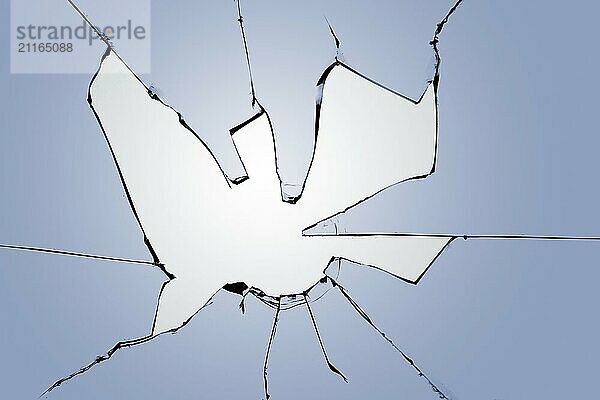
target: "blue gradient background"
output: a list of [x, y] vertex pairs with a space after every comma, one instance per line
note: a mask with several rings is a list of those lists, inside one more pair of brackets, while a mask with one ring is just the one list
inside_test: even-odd
[[[439, 97], [440, 129], [438, 172], [426, 181], [396, 186], [347, 215], [349, 225], [381, 230], [483, 234], [502, 233], [600, 235], [596, 165], [599, 142], [596, 124], [598, 83], [594, 76], [599, 60], [594, 44], [599, 7], [595, 2], [495, 1], [466, 1], [448, 24], [440, 43], [443, 60]], [[439, 384], [461, 399], [593, 398], [600, 354], [597, 283], [600, 277], [600, 246], [591, 242], [455, 241], [416, 288], [380, 273], [346, 265], [340, 279], [376, 322]], [[135, 258], [149, 258], [102, 136], [84, 98], [90, 75], [9, 75], [9, 1], [1, 0], [0, 103], [0, 241]], [[93, 359], [120, 340], [148, 334], [163, 274], [154, 269], [55, 256], [0, 251], [0, 399], [32, 399], [56, 379]], [[51, 399], [262, 398], [262, 365], [273, 313], [252, 300], [244, 317], [237, 311], [238, 298], [222, 293], [179, 334], [164, 336], [147, 345], [117, 353], [114, 358], [54, 392]], [[313, 308], [332, 361], [351, 379], [347, 386], [325, 366], [307, 314], [300, 309], [284, 313], [273, 349], [269, 372], [272, 399], [346, 399], [436, 398], [422, 381], [386, 343], [355, 316], [339, 294], [331, 292]], [[348, 64], [410, 96], [417, 97], [431, 73], [432, 53], [426, 42], [405, 40], [420, 18], [389, 14], [383, 23], [394, 25], [406, 45], [372, 45], [368, 36], [363, 47], [380, 52], [380, 57], [368, 57], [375, 67], [345, 51]], [[446, 1], [422, 2], [415, 14], [441, 18], [452, 3]], [[153, 64], [172, 62], [159, 59], [160, 48], [170, 42], [153, 37]], [[302, 60], [301, 50], [289, 48], [290, 53]], [[377, 20], [365, 18], [364, 32]], [[413, 28], [396, 19], [415, 20]], [[322, 27], [321, 12], [312, 26]], [[365, 16], [346, 14], [354, 22]]]

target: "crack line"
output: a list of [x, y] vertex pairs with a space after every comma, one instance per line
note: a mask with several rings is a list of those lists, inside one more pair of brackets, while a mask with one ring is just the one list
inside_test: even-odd
[[336, 54], [335, 59], [337, 62], [340, 55], [340, 48], [341, 42], [335, 32], [331, 24], [326, 16], [325, 15], [325, 20], [328, 26], [330, 32], [333, 37], [335, 43], [336, 49]]
[[36, 247], [5, 244], [0, 244], [0, 249], [42, 253], [60, 255], [74, 257], [116, 262], [133, 264], [155, 266], [161, 266], [161, 264], [153, 261], [141, 260], [116, 257], [92, 254], [49, 248]]
[[241, 9], [241, 0], [236, 0], [237, 6], [238, 16], [238, 20], [240, 27], [241, 32], [244, 46], [245, 54], [247, 65], [250, 82], [252, 98], [252, 106], [254, 107], [257, 101], [252, 70], [247, 39], [245, 32], [245, 29], [243, 23], [243, 17]]
[[348, 384], [348, 380], [344, 374], [332, 364], [329, 358], [323, 343], [312, 309], [309, 303], [307, 293], [303, 293], [304, 299], [307, 308], [318, 340], [323, 354], [326, 361], [330, 370], [334, 373], [338, 375]]
[[552, 241], [600, 241], [600, 236], [581, 236], [559, 235], [536, 235], [514, 234], [477, 234], [473, 235], [469, 234], [426, 233], [393, 233], [374, 232], [372, 233], [349, 233], [329, 234], [325, 233], [304, 235], [310, 237], [325, 237], [329, 236], [350, 237], [400, 237], [435, 238], [462, 238], [465, 240], [473, 239], [478, 240], [529, 240]]
[[265, 400], [269, 400], [270, 396], [268, 389], [268, 363], [273, 341], [276, 334], [277, 326], [279, 321], [279, 317], [281, 309], [281, 296], [278, 299], [278, 304], [274, 319], [270, 336], [263, 367], [263, 375], [265, 395]]
[[444, 18], [437, 24], [435, 32], [430, 44], [433, 48], [435, 55], [436, 62], [435, 65], [435, 77], [439, 76], [439, 71], [441, 63], [441, 57], [437, 46], [439, 42], [439, 36], [448, 20], [461, 4], [464, 0], [458, 0], [448, 12]]
[[94, 361], [67, 376], [60, 379], [55, 382], [39, 396], [39, 398], [43, 397], [66, 382], [86, 372], [95, 366], [110, 359], [118, 350], [132, 347], [150, 342], [160, 336], [168, 334], [175, 334], [184, 327], [201, 311], [213, 304], [214, 299], [221, 289], [219, 289], [216, 293], [212, 295], [205, 305], [201, 307], [189, 318], [180, 326], [156, 335], [150, 334], [140, 338], [123, 341], [121, 341], [116, 344], [103, 355], [97, 356]]
[[95, 360], [91, 363], [74, 372], [67, 376], [60, 379], [54, 383], [39, 396], [40, 398], [48, 394], [53, 390], [57, 388], [66, 382], [70, 380], [79, 375], [83, 374], [89, 370], [96, 365], [101, 363], [110, 359], [116, 351], [123, 348], [127, 348], [142, 344], [147, 342], [153, 339], [153, 336], [151, 334], [141, 338], [119, 342], [110, 349], [106, 354], [97, 356]]
[[400, 353], [406, 362], [412, 366], [418, 374], [418, 376], [424, 378], [430, 386], [433, 391], [438, 395], [440, 399], [450, 400], [431, 380], [415, 363], [407, 354], [394, 343], [392, 339], [388, 338], [384, 332], [379, 328], [375, 324], [368, 315], [349, 294], [346, 289], [334, 280], [330, 278], [334, 286], [337, 287], [340, 292], [358, 314], [393, 347], [396, 351]]

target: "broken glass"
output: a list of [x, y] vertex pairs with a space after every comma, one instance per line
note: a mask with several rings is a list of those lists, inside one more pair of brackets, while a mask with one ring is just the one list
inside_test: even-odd
[[[339, 24], [331, 17], [325, 26], [336, 48], [328, 50], [331, 63], [314, 86], [286, 87], [273, 78], [268, 84], [263, 71], [256, 74], [256, 79], [245, 80], [249, 125], [207, 110], [206, 114], [221, 122], [212, 125], [192, 111], [194, 104], [214, 103], [213, 97], [193, 92], [196, 97], [187, 103], [178, 95], [192, 79], [181, 79], [173, 92], [161, 83], [151, 84], [134, 73], [114, 49], [108, 48], [90, 88], [88, 100], [107, 139], [130, 204], [152, 257], [151, 261], [11, 245], [4, 247], [154, 266], [162, 270], [168, 279], [163, 286], [151, 334], [120, 343], [75, 374], [110, 358], [120, 348], [165, 341], [161, 333], [183, 333], [198, 311], [223, 296], [222, 286], [243, 312], [247, 312], [249, 297], [273, 311], [263, 368], [266, 398], [268, 394], [269, 356], [281, 334], [280, 322], [287, 312], [301, 315], [326, 368], [346, 380], [348, 366], [339, 367], [316, 311], [325, 296], [334, 296], [395, 351], [424, 383], [428, 393], [446, 397], [449, 392], [379, 327], [346, 287], [338, 281], [348, 265], [372, 272], [383, 271], [409, 283], [419, 283], [427, 270], [454, 239], [597, 239], [593, 237], [528, 235], [476, 235], [473, 230], [413, 230], [358, 228], [345, 222], [347, 208], [367, 200], [377, 201], [381, 190], [408, 179], [407, 186], [427, 183], [420, 179], [437, 170], [437, 86], [439, 82], [438, 36], [446, 19], [438, 27], [431, 44], [434, 48], [434, 67], [421, 96], [405, 97], [369, 79], [360, 62], [346, 60], [348, 35], [337, 32]], [[244, 43], [240, 66], [259, 66], [266, 61], [249, 62], [251, 56], [267, 61], [261, 51], [247, 51], [253, 40], [267, 42], [256, 27], [257, 36], [246, 35], [243, 28], [249, 18], [235, 2]], [[298, 163], [296, 171], [284, 172], [289, 161], [290, 137], [304, 145], [312, 141], [301, 138], [317, 134], [312, 150], [306, 164]], [[232, 135], [218, 145], [205, 131], [231, 131]], [[286, 97], [284, 93], [292, 93], [289, 103], [266, 100]], [[314, 64], [302, 72], [317, 78]], [[212, 76], [192, 71], [200, 80]], [[175, 76], [170, 69], [163, 69], [164, 77]], [[297, 64], [297, 60], [286, 58], [281, 62]], [[213, 111], [228, 108], [215, 103]], [[308, 115], [316, 109], [317, 122]], [[353, 118], [347, 114], [354, 103]], [[407, 157], [397, 154], [404, 147]], [[280, 40], [288, 41], [287, 30]], [[232, 112], [243, 109], [232, 105]], [[254, 12], [265, 11], [256, 5]], [[292, 83], [303, 79], [285, 79]]]

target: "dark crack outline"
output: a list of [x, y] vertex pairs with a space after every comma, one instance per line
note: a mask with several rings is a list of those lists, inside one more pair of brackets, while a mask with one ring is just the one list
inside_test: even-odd
[[[435, 393], [443, 399], [448, 399], [407, 355], [377, 327], [366, 313], [352, 298], [346, 289], [333, 278], [326, 274], [322, 279], [303, 293], [274, 297], [267, 295], [259, 289], [249, 287], [243, 282], [226, 284], [220, 289], [243, 296], [240, 306], [243, 313], [245, 295], [252, 294], [264, 304], [276, 309], [263, 370], [266, 400], [270, 398], [268, 391], [268, 361], [281, 311], [297, 307], [305, 304], [307, 308], [326, 361], [331, 371], [339, 375], [346, 381], [346, 377], [330, 362], [309, 303], [319, 300], [329, 292], [331, 287], [315, 299], [309, 301], [308, 294], [317, 286], [331, 281], [332, 288], [337, 288], [358, 314], [402, 355], [405, 360], [427, 381]], [[113, 48], [109, 40], [92, 24], [88, 18], [71, 0], [67, 0], [107, 46], [98, 70], [92, 79], [88, 88], [88, 102], [102, 130], [112, 155], [130, 206], [144, 236], [144, 241], [154, 261], [133, 260], [115, 257], [101, 256], [60, 250], [8, 245], [0, 245], [0, 248], [40, 252], [136, 264], [145, 264], [157, 267], [170, 279], [163, 284], [160, 294], [166, 285], [175, 278], [159, 260], [144, 230], [127, 187], [125, 180], [100, 119], [93, 106], [91, 94], [91, 87], [101, 69], [102, 63], [111, 52], [118, 58], [143, 86], [151, 98], [174, 112], [177, 116], [180, 124], [194, 135], [204, 146], [211, 155], [223, 174], [228, 185], [230, 180], [208, 146], [185, 121], [181, 113], [161, 100], [157, 94], [143, 82]], [[418, 279], [412, 282], [375, 266], [364, 265], [387, 273], [407, 283], [417, 284], [424, 275], [451, 243], [457, 238], [472, 239], [523, 239], [546, 240], [600, 240], [600, 237], [554, 236], [508, 235], [456, 235], [446, 234], [377, 233], [373, 234], [343, 234], [339, 236], [392, 236], [449, 238], [448, 242], [438, 253]], [[434, 76], [428, 83], [434, 85], [436, 124], [434, 156], [433, 164], [429, 173], [395, 183], [358, 202], [339, 213], [332, 216], [338, 215], [380, 193], [391, 186], [412, 180], [424, 179], [436, 171], [438, 148], [439, 120], [438, 115], [438, 90], [440, 74], [441, 57], [438, 48], [439, 36], [450, 17], [461, 4], [463, 0], [458, 0], [438, 25], [431, 43], [436, 60]], [[202, 310], [211, 304], [216, 292], [204, 306], [200, 308], [180, 326], [156, 335], [151, 334], [137, 339], [119, 342], [104, 355], [98, 356], [93, 362], [68, 376], [56, 382], [43, 393], [41, 397], [76, 376], [84, 373], [94, 366], [111, 358], [116, 351], [145, 343], [166, 333], [174, 334], [182, 328]], [[277, 158], [273, 125], [269, 114], [257, 99], [252, 74], [249, 51], [244, 28], [240, 0], [236, 0], [240, 27], [244, 44], [252, 94], [252, 106], [258, 105], [260, 111], [244, 122], [230, 129], [232, 135], [264, 114], [268, 120], [274, 142], [276, 166]], [[335, 40], [336, 50], [335, 62], [327, 68], [317, 82], [317, 87], [322, 91], [328, 76], [335, 67], [340, 66], [378, 86], [414, 104], [419, 104], [427, 90], [416, 101], [379, 83], [338, 60], [340, 41], [326, 18], [330, 32]], [[316, 103], [315, 138], [312, 158], [300, 194], [294, 198], [286, 198], [282, 192], [282, 200], [294, 204], [300, 199], [310, 173], [316, 149], [322, 102], [322, 98]], [[341, 268], [341, 260], [354, 261], [344, 258], [334, 257], [325, 270], [337, 260], [338, 276]], [[230, 181], [235, 185], [247, 180], [248, 176]], [[291, 302], [286, 307], [281, 303], [284, 298]], [[305, 231], [330, 218], [329, 217], [305, 229]], [[277, 168], [277, 174], [282, 185], [282, 181]], [[313, 236], [329, 236], [327, 235], [309, 235]]]
[[0, 249], [22, 251], [38, 253], [42, 253], [67, 256], [79, 258], [84, 258], [105, 261], [111, 261], [121, 263], [145, 265], [156, 267], [160, 267], [160, 265], [153, 261], [141, 260], [109, 256], [90, 254], [65, 250], [58, 249], [16, 245], [4, 244], [0, 244]]
[[270, 396], [268, 388], [268, 363], [270, 354], [272, 347], [273, 342], [276, 335], [277, 327], [281, 310], [281, 296], [278, 299], [278, 304], [274, 318], [267, 348], [264, 362], [263, 367], [263, 380], [264, 386], [265, 400], [269, 400]]
[[369, 325], [399, 353], [400, 353], [403, 359], [417, 372], [419, 377], [425, 379], [433, 391], [438, 395], [440, 399], [450, 400], [450, 398], [440, 390], [415, 362], [413, 358], [409, 357], [401, 348], [396, 345], [394, 341], [387, 336], [373, 321], [369, 316], [350, 295], [347, 290], [336, 281], [330, 278], [333, 286], [339, 290], [339, 291], [360, 317], [366, 321]]
[[184, 327], [201, 311], [212, 304], [215, 297], [222, 289], [220, 289], [212, 295], [204, 306], [201, 307], [180, 326], [161, 333], [156, 335], [151, 334], [137, 339], [128, 340], [119, 342], [103, 355], [97, 356], [94, 361], [67, 376], [60, 379], [54, 383], [39, 396], [41, 398], [71, 379], [86, 372], [96, 365], [108, 360], [119, 350], [132, 347], [146, 343], [160, 336], [171, 334], [175, 334]]
[[[339, 66], [381, 88], [415, 105], [419, 104], [429, 89], [429, 85], [433, 85], [435, 101], [435, 131], [434, 156], [431, 169], [428, 173], [412, 177], [389, 185], [338, 212], [311, 225], [303, 230], [303, 234], [320, 223], [336, 216], [340, 215], [379, 194], [389, 188], [410, 181], [425, 179], [436, 172], [438, 154], [439, 134], [439, 102], [438, 94], [440, 78], [440, 69], [442, 61], [438, 47], [439, 41], [439, 36], [451, 16], [457, 9], [462, 4], [463, 0], [458, 0], [436, 27], [433, 38], [429, 43], [433, 48], [435, 59], [434, 74], [427, 87], [418, 100], [414, 100], [392, 89], [361, 73], [344, 63], [338, 60], [337, 53], [335, 60], [323, 73], [317, 83], [319, 89], [322, 93], [328, 77], [335, 67]], [[310, 176], [310, 171], [313, 164], [318, 142], [319, 124], [323, 99], [322, 95], [316, 104], [315, 133], [313, 153], [308, 172], [302, 187], [302, 193]], [[329, 24], [332, 34], [336, 42], [336, 48], [339, 49], [338, 45], [339, 40]]]
[[316, 335], [321, 349], [326, 362], [330, 370], [335, 374], [339, 376], [343, 379], [345, 383], [348, 383], [348, 380], [346, 376], [331, 362], [326, 350], [321, 336], [318, 327], [316, 320], [308, 299], [308, 294], [306, 291], [303, 295], [306, 306], [314, 329]]

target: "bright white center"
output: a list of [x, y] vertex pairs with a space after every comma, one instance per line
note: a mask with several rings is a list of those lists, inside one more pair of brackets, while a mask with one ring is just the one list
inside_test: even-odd
[[[416, 104], [385, 91], [341, 68], [334, 71], [328, 80], [324, 112], [314, 161], [302, 199], [295, 206], [282, 202], [275, 166], [273, 139], [264, 117], [234, 135], [234, 141], [250, 179], [230, 189], [213, 157], [202, 142], [180, 124], [175, 112], [149, 96], [145, 88], [112, 52], [105, 59], [91, 87], [92, 103], [112, 147], [142, 226], [159, 258], [176, 278], [165, 286], [161, 294], [154, 333], [159, 333], [179, 326], [190, 317], [220, 288], [227, 283], [244, 282], [271, 295], [301, 293], [316, 282], [333, 256], [346, 258], [363, 264], [376, 266], [409, 280], [416, 280], [449, 239], [381, 237], [348, 238], [340, 237], [302, 237], [303, 229], [342, 210], [396, 182], [429, 172], [433, 162], [436, 134], [435, 97], [431, 84], [420, 103]], [[378, 113], [375, 121], [347, 110], [361, 98]], [[347, 90], [352, 90], [353, 98], [345, 101]]]

